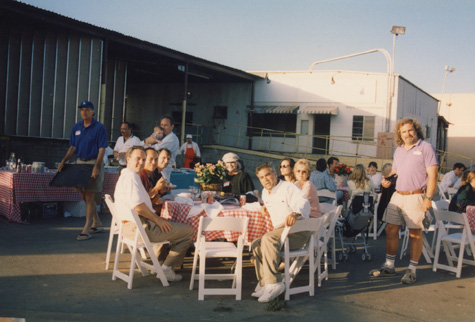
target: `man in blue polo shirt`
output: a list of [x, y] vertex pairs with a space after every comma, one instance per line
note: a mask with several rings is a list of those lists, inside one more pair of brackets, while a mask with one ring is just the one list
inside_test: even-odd
[[86, 240], [91, 238], [91, 234], [103, 231], [102, 224], [97, 213], [96, 204], [94, 198], [95, 194], [102, 191], [104, 176], [104, 167], [103, 160], [105, 149], [108, 145], [107, 134], [104, 125], [93, 118], [94, 114], [94, 106], [92, 102], [88, 101], [82, 101], [79, 106], [82, 121], [75, 124], [72, 130], [70, 138], [70, 146], [66, 154], [58, 167], [59, 173], [67, 161], [76, 154], [77, 158], [76, 164], [85, 164], [94, 165], [91, 177], [92, 179], [88, 186], [84, 188], [76, 188], [81, 192], [86, 205], [86, 223], [81, 233], [77, 237], [78, 241]]

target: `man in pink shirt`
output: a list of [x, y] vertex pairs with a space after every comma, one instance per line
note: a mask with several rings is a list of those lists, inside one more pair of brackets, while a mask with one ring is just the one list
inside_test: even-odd
[[[422, 238], [423, 219], [425, 212], [431, 208], [432, 200], [436, 188], [438, 163], [434, 149], [430, 143], [424, 141], [424, 136], [420, 124], [415, 119], [405, 118], [398, 122], [395, 129], [396, 143], [398, 147], [395, 152], [392, 171], [388, 176], [397, 175], [396, 190], [391, 199], [385, 217], [386, 225], [386, 261], [380, 269], [372, 270], [369, 274], [376, 277], [396, 276], [394, 265], [399, 241], [397, 236], [402, 225], [408, 227], [411, 241], [410, 250], [410, 264], [401, 281], [404, 284], [411, 284], [415, 282], [417, 265], [423, 249]], [[388, 188], [391, 182], [385, 179], [381, 182], [383, 187]]]

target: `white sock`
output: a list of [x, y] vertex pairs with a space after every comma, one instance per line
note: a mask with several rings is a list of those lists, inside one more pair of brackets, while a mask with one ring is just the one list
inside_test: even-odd
[[396, 255], [392, 255], [386, 254], [386, 257], [385, 266], [389, 268], [394, 268], [395, 264], [395, 261]]

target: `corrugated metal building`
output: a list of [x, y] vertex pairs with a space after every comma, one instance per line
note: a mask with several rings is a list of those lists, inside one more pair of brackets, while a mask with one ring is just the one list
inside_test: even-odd
[[123, 119], [133, 123], [137, 126], [134, 131], [140, 137], [148, 136], [161, 115], [169, 113], [175, 116], [180, 127], [183, 106], [187, 106], [186, 123], [210, 125], [224, 117], [234, 117], [236, 122], [247, 123], [247, 116], [239, 113], [252, 104], [253, 82], [260, 77], [102, 28], [62, 16], [58, 14], [9, 0], [0, 0], [0, 116], [0, 149], [0, 162], [11, 151], [15, 151], [27, 161], [46, 161], [48, 166], [61, 159], [65, 152], [72, 126], [79, 118], [77, 103], [88, 98], [96, 105], [96, 118], [105, 125], [111, 141], [115, 141], [120, 134], [120, 125]]

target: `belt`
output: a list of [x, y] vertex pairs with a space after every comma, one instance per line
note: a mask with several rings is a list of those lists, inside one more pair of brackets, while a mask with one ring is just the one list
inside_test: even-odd
[[398, 194], [405, 195], [422, 194], [425, 193], [425, 190], [414, 190], [412, 191], [396, 191]]
[[93, 160], [95, 159], [89, 158], [85, 159], [83, 158], [79, 158], [79, 160], [84, 162]]

